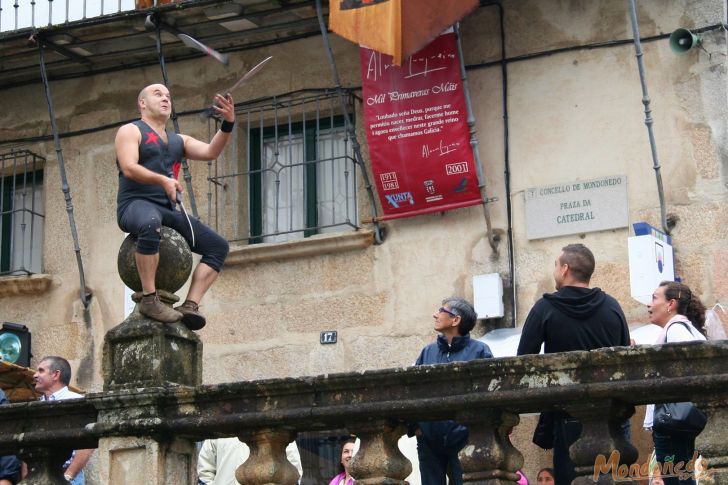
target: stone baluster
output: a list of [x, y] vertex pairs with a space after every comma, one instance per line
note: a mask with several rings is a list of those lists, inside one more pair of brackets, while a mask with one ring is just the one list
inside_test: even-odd
[[728, 485], [728, 441], [725, 437], [725, 431], [728, 427], [728, 397], [713, 397], [702, 396], [696, 397], [695, 404], [708, 414], [708, 421], [706, 427], [701, 434], [697, 436], [695, 449], [703, 458], [701, 466], [705, 471], [699, 472], [701, 485]]
[[18, 455], [26, 464], [28, 469], [28, 475], [18, 484], [27, 485], [67, 485], [68, 481], [63, 477], [63, 465], [67, 459], [71, 456], [72, 449], [61, 446], [55, 445], [53, 447], [45, 448], [24, 448], [19, 450]]
[[572, 483], [576, 485], [594, 485], [595, 480], [594, 474], [599, 473], [596, 482], [600, 484], [611, 484], [621, 480], [628, 479], [629, 466], [637, 461], [638, 451], [625, 437], [622, 428], [623, 422], [634, 414], [634, 407], [607, 400], [602, 402], [574, 405], [567, 408], [572, 417], [580, 422], [582, 429], [580, 437], [570, 446], [570, 455], [575, 465], [576, 477]]
[[509, 437], [510, 431], [518, 424], [520, 419], [518, 415], [511, 412], [495, 409], [482, 409], [465, 411], [457, 414], [457, 421], [468, 427], [469, 433], [469, 443], [458, 453], [463, 470], [463, 482], [471, 484], [509, 484], [519, 479], [515, 471], [522, 467], [524, 460], [522, 455], [512, 444]]
[[398, 447], [398, 442], [402, 435], [406, 433], [406, 427], [402, 424], [384, 420], [379, 420], [364, 424], [354, 424], [347, 428], [360, 439], [360, 447], [350, 464], [350, 472], [356, 481], [357, 485], [395, 485], [399, 484], [406, 485], [405, 478], [412, 472], [412, 466], [408, 459], [402, 454]]
[[250, 456], [237, 470], [235, 475], [238, 482], [247, 485], [277, 484], [282, 485], [294, 485], [300, 477], [297, 469], [287, 460], [286, 447], [295, 439], [295, 433], [285, 429], [262, 429], [241, 434], [238, 438], [250, 447]]

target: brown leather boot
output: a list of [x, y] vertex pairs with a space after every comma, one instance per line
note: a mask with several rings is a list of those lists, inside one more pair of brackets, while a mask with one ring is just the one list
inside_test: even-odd
[[194, 331], [199, 330], [204, 327], [206, 323], [206, 319], [199, 311], [199, 305], [193, 301], [187, 299], [183, 304], [176, 307], [175, 310], [182, 314], [181, 321], [187, 328]]
[[166, 323], [174, 323], [180, 321], [182, 314], [161, 302], [157, 293], [149, 295], [143, 295], [141, 301], [138, 306], [141, 314], [159, 322]]

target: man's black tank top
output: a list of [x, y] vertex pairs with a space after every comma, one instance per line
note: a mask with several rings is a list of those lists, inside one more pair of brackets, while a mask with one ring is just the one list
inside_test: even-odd
[[[139, 120], [132, 123], [141, 131], [141, 141], [139, 147], [139, 164], [152, 171], [173, 178], [173, 165], [181, 161], [184, 154], [184, 143], [182, 137], [173, 132], [166, 131], [168, 142], [165, 144], [161, 137], [144, 121]], [[134, 200], [143, 199], [173, 209], [175, 204], [170, 201], [162, 187], [155, 184], [142, 184], [129, 179], [123, 175], [117, 159], [117, 167], [119, 171], [119, 188], [117, 198], [117, 219], [121, 216], [129, 203]]]

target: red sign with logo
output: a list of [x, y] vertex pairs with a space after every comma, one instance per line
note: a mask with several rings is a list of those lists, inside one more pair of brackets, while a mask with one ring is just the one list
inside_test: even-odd
[[401, 67], [394, 65], [391, 57], [364, 47], [360, 49], [366, 130], [372, 167], [385, 219], [406, 217], [476, 205], [481, 202], [467, 122], [467, 114], [454, 33], [446, 33], [406, 60]]

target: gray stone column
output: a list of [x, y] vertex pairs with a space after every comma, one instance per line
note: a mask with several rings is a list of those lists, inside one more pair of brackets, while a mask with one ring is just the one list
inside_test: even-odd
[[[137, 292], [132, 296], [137, 305], [132, 313], [120, 324], [107, 332], [104, 342], [103, 357], [104, 390], [135, 389], [146, 387], [196, 386], [201, 384], [202, 366], [202, 344], [198, 336], [180, 323], [166, 324], [147, 318], [138, 312], [138, 306], [142, 296], [142, 288], [135, 262], [136, 240], [130, 235], [123, 242], [119, 252], [117, 263], [119, 275], [126, 285]], [[180, 234], [167, 227], [162, 227], [158, 266], [155, 282], [161, 303], [171, 306], [180, 300], [174, 293], [184, 285], [192, 270], [192, 256], [188, 244]]]
[[281, 429], [263, 429], [239, 435], [239, 439], [247, 444], [250, 449], [250, 456], [237, 470], [235, 474], [236, 479], [240, 484], [251, 485], [275, 484], [282, 485], [295, 485], [299, 478], [298, 470], [287, 460], [286, 448], [290, 442], [294, 440], [296, 434], [289, 430]]
[[[103, 362], [104, 390], [134, 389], [151, 387], [196, 386], [201, 384], [202, 368], [202, 344], [198, 336], [180, 323], [164, 324], [143, 316], [136, 310], [122, 323], [107, 332], [104, 343]], [[159, 290], [161, 300], [170, 304], [175, 296]], [[141, 294], [137, 293], [134, 298], [138, 302]]]
[[[136, 292], [133, 297], [138, 307], [121, 323], [107, 332], [104, 342], [103, 357], [104, 396], [95, 403], [98, 411], [97, 425], [99, 429], [112, 430], [99, 440], [98, 454], [100, 483], [110, 484], [135, 483], [150, 485], [196, 485], [197, 450], [193, 441], [174, 437], [174, 430], [164, 430], [164, 401], [168, 388], [200, 386], [202, 371], [202, 344], [198, 336], [180, 323], [166, 324], [147, 318], [139, 313], [138, 306], [141, 299], [141, 285], [135, 265], [135, 240], [130, 236], [123, 242], [118, 259], [118, 271], [125, 284]], [[184, 285], [192, 269], [191, 252], [185, 240], [173, 230], [163, 226], [155, 284], [162, 303], [171, 306], [180, 299], [174, 293]], [[128, 429], [141, 424], [155, 436], [129, 436]], [[160, 431], [152, 430], [155, 424], [160, 427]]]
[[401, 423], [395, 423], [383, 420], [379, 420], [364, 424], [356, 423], [346, 428], [360, 438], [360, 448], [351, 461], [350, 472], [356, 481], [357, 485], [395, 485], [399, 484], [406, 485], [405, 478], [412, 472], [412, 466], [408, 459], [402, 454], [398, 447], [399, 438], [406, 433], [406, 427]]
[[469, 433], [469, 443], [460, 451], [459, 456], [463, 470], [463, 482], [471, 484], [486, 484], [491, 485], [510, 484], [519, 479], [515, 471], [522, 467], [524, 460], [522, 455], [510, 442], [509, 435], [514, 426], [518, 424], [520, 419], [518, 415], [507, 411], [494, 409], [483, 409], [458, 413], [457, 418], [458, 422], [468, 427]]
[[55, 444], [51, 447], [45, 448], [21, 448], [18, 453], [19, 458], [23, 460], [26, 464], [28, 469], [28, 474], [25, 479], [18, 483], [21, 485], [67, 485], [68, 481], [63, 476], [63, 464], [70, 457], [73, 450]]
[[700, 485], [728, 485], [728, 441], [726, 437], [726, 429], [728, 429], [728, 399], [724, 397], [717, 397], [706, 400], [704, 395], [701, 400], [695, 402], [708, 416], [708, 421], [705, 429], [696, 439], [696, 450], [703, 457], [704, 475], [700, 476]]
[[607, 400], [597, 403], [586, 403], [582, 405], [568, 407], [567, 411], [582, 424], [581, 436], [570, 448], [570, 455], [575, 464], [575, 468], [577, 476], [572, 483], [576, 485], [594, 485], [595, 468], [599, 467], [597, 483], [602, 484], [613, 484], [618, 476], [619, 466], [623, 464], [628, 465], [635, 463], [638, 457], [638, 452], [634, 446], [626, 440], [621, 428], [623, 422], [634, 414], [634, 407]]

